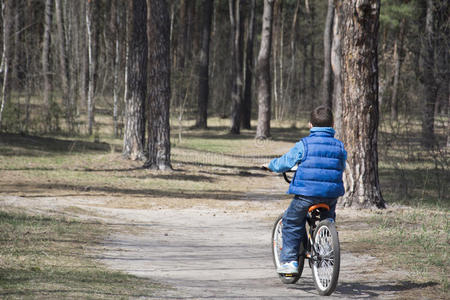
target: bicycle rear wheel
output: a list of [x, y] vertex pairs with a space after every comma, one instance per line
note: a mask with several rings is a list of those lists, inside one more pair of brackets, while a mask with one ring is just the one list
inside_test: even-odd
[[[272, 232], [272, 247], [273, 261], [276, 269], [280, 266], [280, 255], [282, 247], [282, 221], [283, 213], [276, 220]], [[304, 265], [304, 255], [300, 255], [298, 262], [299, 266], [298, 270], [298, 274], [278, 274], [281, 281], [286, 284], [293, 284], [297, 282], [300, 278], [303, 271]], [[302, 249], [303, 245], [299, 248]]]
[[317, 258], [312, 262], [312, 270], [314, 282], [319, 294], [327, 296], [332, 294], [336, 287], [338, 279], [340, 266], [340, 249], [338, 236], [336, 228], [333, 222], [327, 219], [320, 222], [314, 232], [313, 238], [314, 244], [312, 247], [313, 257]]

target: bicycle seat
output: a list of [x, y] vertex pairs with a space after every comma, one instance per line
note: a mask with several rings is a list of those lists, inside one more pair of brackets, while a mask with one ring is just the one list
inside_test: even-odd
[[318, 204], [310, 206], [308, 212], [311, 212], [317, 209], [320, 211], [329, 211], [330, 209], [328, 205], [324, 203], [318, 203]]

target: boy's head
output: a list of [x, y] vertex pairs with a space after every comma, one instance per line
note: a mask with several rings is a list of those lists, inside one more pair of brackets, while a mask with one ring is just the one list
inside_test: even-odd
[[331, 110], [328, 106], [322, 105], [317, 107], [311, 112], [310, 119], [310, 127], [332, 127], [333, 125], [333, 115]]

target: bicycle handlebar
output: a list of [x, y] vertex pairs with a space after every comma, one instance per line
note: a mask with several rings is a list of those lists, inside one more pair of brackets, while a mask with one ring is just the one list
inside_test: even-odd
[[291, 182], [291, 181], [287, 176], [286, 172], [283, 172], [283, 176], [286, 182], [290, 184]]
[[[288, 178], [287, 173], [291, 173], [296, 172], [297, 167], [292, 168], [292, 169], [282, 173], [283, 175], [284, 180], [288, 183], [291, 183], [291, 180]], [[270, 169], [265, 166], [261, 166], [261, 169], [268, 171], [272, 171]]]

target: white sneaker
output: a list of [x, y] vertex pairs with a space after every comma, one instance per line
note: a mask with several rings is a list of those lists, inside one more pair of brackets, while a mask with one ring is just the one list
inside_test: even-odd
[[291, 261], [291, 262], [280, 265], [277, 269], [277, 273], [284, 274], [297, 274], [298, 272], [298, 262], [296, 261]]

